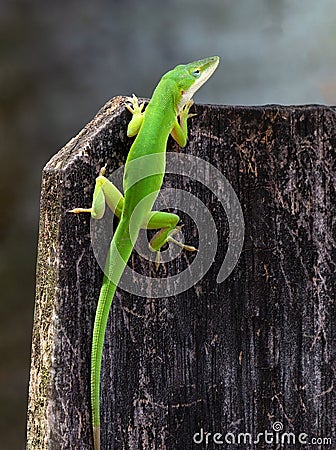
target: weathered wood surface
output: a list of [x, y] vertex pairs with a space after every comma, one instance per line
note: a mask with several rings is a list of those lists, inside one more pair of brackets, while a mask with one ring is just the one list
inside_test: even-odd
[[[217, 167], [231, 183], [240, 201], [245, 219], [245, 243], [239, 261], [231, 275], [221, 284], [216, 284], [216, 277], [227, 248], [228, 222], [218, 200], [206, 187], [185, 177], [168, 175], [164, 186], [179, 186], [204, 201], [215, 220], [219, 242], [214, 264], [200, 282], [176, 297], [158, 298], [139, 297], [118, 289], [108, 323], [102, 369], [102, 449], [161, 449], [182, 450], [207, 447], [193, 441], [193, 436], [203, 430], [210, 433], [208, 448], [279, 449], [277, 442], [234, 445], [213, 443], [213, 434], [222, 433], [218, 440], [238, 438], [238, 433], [251, 433], [254, 441], [258, 433], [273, 432], [274, 422], [281, 422], [283, 430], [296, 434], [296, 445], [282, 448], [311, 448], [297, 443], [300, 432], [312, 437], [332, 438], [336, 446], [336, 402], [335, 251], [336, 121], [335, 108], [319, 106], [285, 107], [280, 106], [236, 107], [196, 105], [198, 116], [192, 119], [188, 146], [180, 151], [171, 140], [168, 149], [197, 156]], [[72, 207], [90, 205], [95, 178], [105, 162], [110, 173], [124, 162], [131, 140], [125, 136], [130, 113], [124, 109], [124, 98], [118, 97], [107, 103], [92, 122], [48, 163], [43, 172], [40, 232], [28, 419], [27, 449], [92, 449], [89, 398], [89, 367], [92, 327], [102, 276], [90, 244], [90, 217], [67, 214]], [[195, 224], [183, 216], [185, 240], [194, 245], [199, 243]], [[156, 276], [152, 264], [134, 257], [130, 261], [140, 273]], [[194, 255], [185, 255], [169, 266], [168, 271], [183, 270]], [[157, 276], [168, 276], [162, 266]]]

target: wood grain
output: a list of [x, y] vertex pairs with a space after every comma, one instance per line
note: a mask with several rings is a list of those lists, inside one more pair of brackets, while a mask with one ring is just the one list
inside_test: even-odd
[[[255, 440], [258, 433], [271, 432], [274, 422], [281, 422], [285, 432], [335, 438], [336, 417], [335, 236], [335, 176], [336, 121], [335, 108], [320, 106], [284, 106], [240, 107], [195, 105], [198, 116], [192, 119], [187, 148], [179, 149], [170, 139], [169, 150], [194, 155], [212, 164], [229, 180], [241, 203], [245, 221], [245, 242], [238, 264], [230, 276], [221, 284], [216, 284], [216, 277], [228, 246], [229, 224], [219, 201], [207, 187], [188, 178], [172, 174], [166, 177], [164, 187], [178, 187], [200, 198], [210, 211], [217, 228], [219, 243], [214, 263], [203, 279], [190, 289], [176, 296], [163, 298], [139, 297], [118, 289], [113, 304], [106, 335], [102, 368], [102, 450], [144, 449], [177, 450], [205, 448], [205, 439], [202, 444], [193, 443], [193, 435], [203, 430], [210, 433], [208, 449], [227, 448], [276, 449], [278, 444], [246, 443], [243, 447], [213, 443], [213, 434], [251, 433]], [[117, 97], [106, 104], [91, 123], [47, 164], [43, 172], [40, 231], [28, 419], [27, 449], [92, 449], [89, 397], [89, 372], [92, 327], [102, 276], [90, 244], [90, 217], [67, 214], [71, 208], [90, 205], [95, 177], [106, 162], [109, 174], [124, 163], [131, 141], [125, 136], [129, 114], [124, 107], [124, 98]], [[133, 268], [143, 274], [161, 277], [187, 268], [195, 256], [184, 254], [156, 274], [153, 265], [134, 254], [130, 260]], [[183, 216], [185, 240], [194, 246], [202, 239], [194, 223]]]

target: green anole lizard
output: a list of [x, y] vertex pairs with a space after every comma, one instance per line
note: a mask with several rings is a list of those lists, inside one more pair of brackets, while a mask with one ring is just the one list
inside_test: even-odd
[[[194, 114], [189, 114], [189, 110], [193, 103], [192, 96], [211, 76], [219, 64], [219, 57], [213, 56], [184, 65], [179, 65], [164, 75], [154, 91], [151, 100], [143, 112], [144, 104], [139, 105], [138, 99], [133, 95], [126, 107], [133, 114], [127, 130], [128, 137], [136, 136], [128, 155], [125, 165], [123, 183], [124, 195], [104, 176], [105, 168], [102, 169], [96, 181], [91, 208], [76, 208], [70, 211], [74, 213], [89, 212], [94, 219], [100, 219], [104, 214], [106, 203], [118, 218], [119, 222], [111, 243], [105, 266], [104, 276], [95, 317], [92, 343], [91, 362], [91, 401], [94, 450], [100, 450], [100, 376], [103, 345], [108, 316], [116, 289], [130, 256], [141, 228], [159, 229], [150, 242], [150, 249], [156, 252], [156, 263], [159, 264], [161, 247], [168, 242], [172, 242], [190, 251], [196, 251], [194, 247], [181, 244], [172, 237], [178, 228], [179, 216], [168, 212], [151, 211], [162, 184], [165, 171], [165, 157], [167, 141], [170, 134], [182, 148], [186, 145], [188, 133], [187, 120]], [[136, 207], [141, 201], [141, 207]], [[142, 158], [151, 155], [149, 158]]]

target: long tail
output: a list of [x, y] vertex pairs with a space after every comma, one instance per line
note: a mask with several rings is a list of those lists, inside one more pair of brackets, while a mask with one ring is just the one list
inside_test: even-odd
[[121, 219], [112, 240], [108, 255], [106, 260], [105, 273], [97, 307], [94, 325], [91, 358], [91, 396], [92, 422], [94, 442], [94, 450], [100, 450], [100, 378], [102, 354], [105, 332], [109, 313], [116, 288], [125, 268], [133, 248], [129, 232], [129, 220]]

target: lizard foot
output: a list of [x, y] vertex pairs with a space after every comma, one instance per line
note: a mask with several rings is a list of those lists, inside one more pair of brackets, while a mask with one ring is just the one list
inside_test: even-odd
[[141, 103], [139, 106], [139, 101], [137, 97], [133, 94], [132, 97], [127, 97], [128, 103], [125, 105], [129, 112], [131, 112], [132, 115], [141, 115], [144, 107], [144, 103]]
[[190, 251], [198, 251], [196, 250], [198, 249], [193, 246], [183, 244], [172, 237], [175, 234], [181, 231], [183, 226], [183, 225], [175, 227], [172, 231], [171, 231], [167, 237], [167, 242], [171, 242], [177, 245], [185, 250]]
[[74, 213], [76, 214], [85, 212], [88, 213], [92, 213], [92, 208], [75, 208], [71, 210], [66, 211], [69, 213]]
[[168, 236], [167, 241], [167, 242], [171, 242], [177, 245], [183, 249], [185, 250], [194, 252], [199, 250], [193, 246], [187, 245], [180, 242], [176, 240], [170, 236]]

